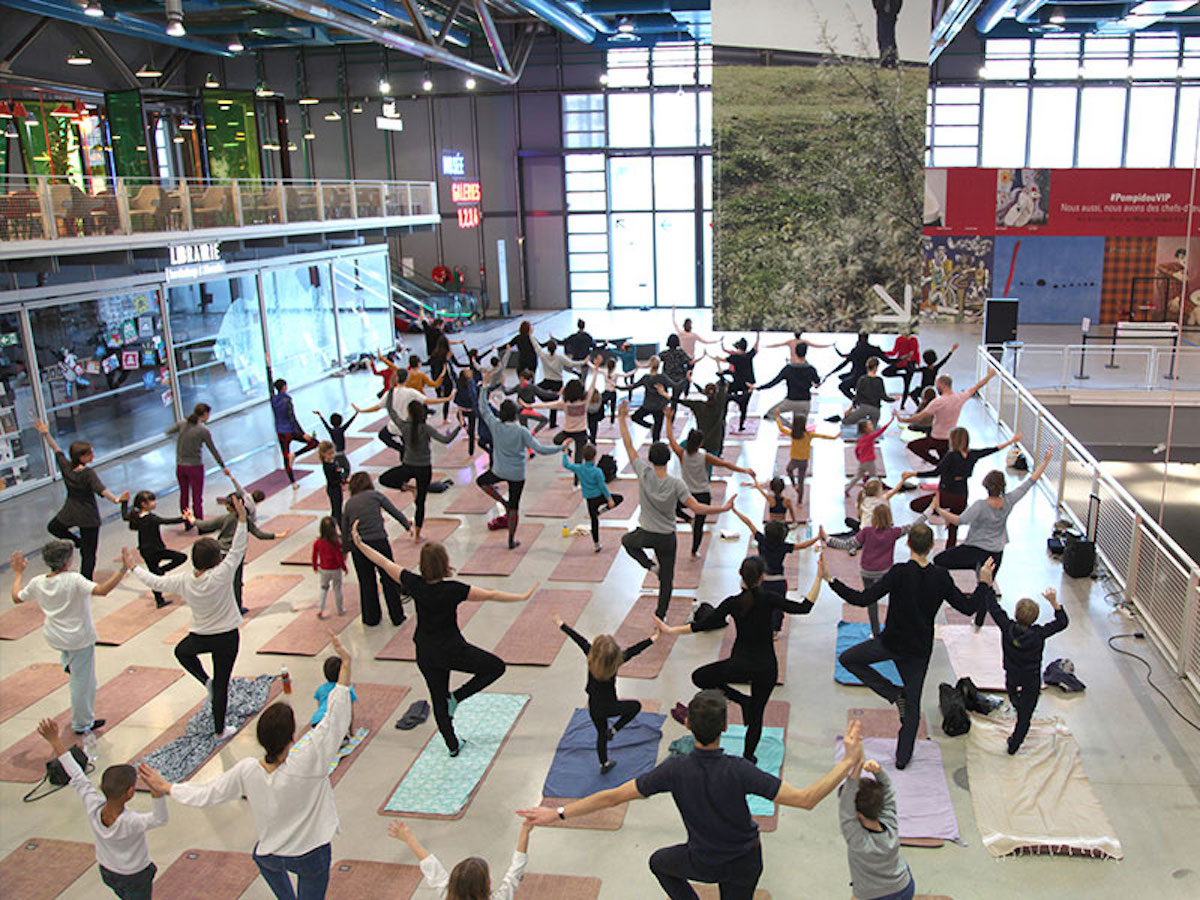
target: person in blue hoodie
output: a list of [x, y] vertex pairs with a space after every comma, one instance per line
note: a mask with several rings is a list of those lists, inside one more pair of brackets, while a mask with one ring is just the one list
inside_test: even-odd
[[597, 450], [593, 444], [587, 443], [581, 451], [581, 462], [577, 463], [571, 462], [569, 452], [563, 452], [562, 465], [577, 476], [582, 495], [587, 506], [595, 552], [599, 553], [603, 549], [599, 538], [599, 515], [602, 508], [613, 509], [623, 501], [623, 495], [610, 493], [604, 472], [595, 464]]
[[292, 465], [294, 457], [289, 448], [293, 441], [302, 443], [301, 455], [317, 447], [318, 443], [317, 439], [302, 428], [296, 418], [293, 401], [287, 390], [287, 382], [281, 378], [273, 382], [275, 392], [270, 401], [274, 417], [275, 430], [282, 454], [285, 472], [294, 489], [298, 489]]

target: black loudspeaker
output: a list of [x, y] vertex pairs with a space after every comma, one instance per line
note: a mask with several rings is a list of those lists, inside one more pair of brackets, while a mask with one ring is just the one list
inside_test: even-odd
[[985, 301], [984, 320], [984, 343], [989, 345], [1006, 343], [1017, 339], [1018, 312], [1019, 300], [1011, 298], [989, 298]]
[[1090, 540], [1068, 540], [1065, 545], [1062, 559], [1064, 572], [1071, 577], [1076, 578], [1090, 577], [1094, 569], [1096, 555], [1094, 542]]

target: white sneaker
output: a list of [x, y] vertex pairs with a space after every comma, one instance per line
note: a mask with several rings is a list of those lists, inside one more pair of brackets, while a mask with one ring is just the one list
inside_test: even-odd
[[236, 735], [237, 729], [230, 726], [226, 726], [223, 731], [216, 735], [216, 739], [217, 743], [221, 743], [231, 738]]

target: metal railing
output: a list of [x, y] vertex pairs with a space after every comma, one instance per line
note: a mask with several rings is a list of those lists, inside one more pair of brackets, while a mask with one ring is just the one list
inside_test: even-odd
[[292, 180], [256, 181], [205, 181], [185, 179], [87, 178], [73, 180], [62, 176], [0, 175], [0, 240], [8, 242], [102, 236], [122, 236], [200, 231], [205, 229], [373, 218], [436, 216], [438, 211], [435, 183], [413, 181], [314, 181]]
[[1118, 342], [1079, 344], [1021, 344], [989, 345], [988, 349], [1001, 356], [1003, 368], [1015, 375], [1027, 389], [1170, 390], [1172, 378], [1176, 380], [1176, 390], [1200, 391], [1200, 348], [1188, 346], [1128, 344]]
[[1048, 493], [1059, 511], [1084, 531], [1093, 495], [1099, 502], [1095, 539], [1097, 554], [1140, 617], [1147, 632], [1195, 697], [1200, 701], [1200, 567], [1132, 497], [1036, 398], [982, 345], [975, 358], [980, 379], [991, 369], [997, 375], [978, 393], [1000, 426], [1010, 432], [1022, 431], [1023, 442], [1032, 459], [1040, 459], [1047, 449], [1054, 451], [1052, 459], [1038, 486]]

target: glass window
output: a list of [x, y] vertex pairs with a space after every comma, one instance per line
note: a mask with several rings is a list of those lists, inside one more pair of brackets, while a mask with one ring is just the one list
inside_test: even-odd
[[1078, 76], [1079, 66], [1078, 59], [1080, 48], [1080, 39], [1074, 36], [1066, 37], [1057, 36], [1037, 39], [1034, 48], [1035, 59], [1034, 64], [1034, 78], [1039, 79], [1073, 79]]
[[564, 146], [571, 149], [603, 148], [604, 144], [604, 134], [601, 130], [600, 132], [564, 132]]
[[604, 95], [599, 93], [592, 94], [568, 94], [563, 96], [563, 108], [565, 112], [592, 111], [604, 112]]
[[712, 85], [712, 74], [713, 62], [712, 47], [710, 43], [699, 44], [699, 83], [702, 85]]
[[696, 219], [692, 212], [684, 213], [660, 213], [655, 216], [655, 245], [656, 275], [660, 305], [692, 307], [696, 305], [696, 285], [695, 280], [696, 250], [695, 241]]
[[182, 409], [188, 412], [198, 401], [213, 404], [216, 415], [247, 400], [269, 394], [266, 381], [267, 370], [262, 338], [261, 320], [255, 278], [244, 276], [170, 287], [167, 296], [171, 331]]
[[940, 147], [934, 148], [929, 156], [932, 165], [939, 167], [960, 167], [977, 165], [978, 147], [972, 146], [970, 147]]
[[941, 126], [934, 129], [933, 144], [938, 147], [949, 146], [962, 147], [967, 146], [974, 147], [978, 146], [979, 130], [977, 126]]
[[611, 242], [611, 280], [612, 302], [615, 307], [630, 307], [653, 306], [655, 298], [654, 285], [655, 267], [653, 213], [625, 213], [612, 215]]
[[653, 83], [661, 86], [692, 85], [696, 83], [696, 44], [691, 42], [681, 44], [673, 43], [662, 43], [657, 45], [652, 49]]
[[712, 146], [713, 138], [712, 91], [703, 91], [698, 94], [699, 108], [699, 145], [706, 147]]
[[1037, 168], [1068, 168], [1073, 165], [1075, 142], [1075, 129], [1077, 90], [1073, 87], [1060, 88], [1033, 88], [1031, 121], [1032, 125], [1028, 165]]
[[1130, 76], [1136, 79], [1143, 78], [1174, 78], [1178, 75], [1179, 61], [1179, 50], [1178, 35], [1168, 32], [1158, 32], [1150, 34], [1139, 34], [1133, 38], [1133, 61], [1130, 67]]
[[1082, 74], [1084, 78], [1125, 78], [1129, 70], [1128, 62], [1129, 42], [1128, 37], [1113, 37], [1089, 35], [1085, 38]]
[[572, 308], [579, 309], [604, 309], [608, 308], [609, 302], [609, 295], [608, 291], [598, 292], [572, 291], [570, 295], [570, 300]]
[[245, 179], [261, 179], [260, 152], [254, 94], [250, 92], [239, 92], [220, 89], [206, 89], [202, 91], [203, 114], [211, 175], [214, 180]]
[[653, 160], [655, 208], [661, 210], [695, 209], [695, 156], [680, 156], [678, 157], [657, 157]]
[[653, 94], [654, 124], [654, 145], [658, 147], [696, 146], [698, 142], [697, 123], [697, 101], [694, 93], [665, 92]]
[[703, 213], [702, 225], [704, 264], [704, 303], [711, 308], [712, 304], [713, 269], [713, 214], [710, 210]]
[[980, 111], [978, 104], [938, 104], [933, 109], [933, 123], [940, 126], [953, 125], [978, 125]]
[[576, 192], [567, 193], [567, 210], [572, 211], [600, 211], [606, 209], [607, 199], [605, 192]]
[[576, 113], [570, 112], [564, 113], [564, 132], [589, 132], [598, 131], [602, 133], [604, 129], [604, 112], [603, 110], [596, 112], [582, 112]]
[[648, 48], [622, 48], [607, 51], [607, 84], [609, 88], [624, 87], [644, 87], [649, 85], [649, 60], [650, 52]]
[[317, 264], [268, 271], [262, 276], [270, 354], [271, 375], [273, 379], [284, 378], [292, 388], [318, 380], [337, 363], [337, 359], [329, 269], [327, 265]]
[[148, 178], [150, 174], [149, 158], [146, 143], [146, 134], [140, 91], [136, 89], [105, 94], [106, 115], [111, 138], [113, 158], [117, 176]]
[[605, 176], [603, 170], [595, 172], [566, 172], [566, 188], [567, 192], [578, 191], [598, 191], [602, 192], [606, 190]]
[[568, 238], [568, 251], [573, 254], [582, 253], [606, 253], [608, 246], [606, 234], [570, 234]]
[[601, 291], [608, 289], [608, 278], [607, 271], [595, 272], [580, 272], [572, 271], [570, 275], [570, 290], [575, 291]]
[[1180, 91], [1180, 96], [1176, 132], [1174, 165], [1178, 167], [1191, 167], [1195, 165], [1197, 157], [1197, 143], [1200, 138], [1200, 87], [1182, 87]]
[[1006, 167], [1021, 166], [1025, 165], [1029, 94], [1028, 88], [1008, 88], [990, 87], [984, 90], [983, 113], [983, 137], [980, 165], [987, 167]]
[[100, 458], [146, 438], [158, 436], [174, 422], [158, 294], [151, 289], [29, 310], [29, 317], [39, 363], [42, 395], [50, 428], [62, 447], [76, 440], [89, 441]]
[[1175, 98], [1176, 91], [1174, 87], [1131, 87], [1130, 92], [1129, 122], [1125, 165], [1129, 167], [1165, 167], [1170, 165], [1172, 137], [1174, 128]]
[[48, 473], [42, 440], [33, 427], [34, 409], [33, 389], [18, 313], [0, 313], [0, 486], [8, 487], [45, 477]]
[[1104, 168], [1115, 168], [1121, 166], [1126, 97], [1126, 89], [1122, 87], [1084, 87], [1081, 93], [1078, 150], [1078, 163], [1079, 167]]
[[567, 154], [565, 158], [565, 168], [567, 172], [588, 171], [596, 171], [603, 172], [605, 168], [604, 156], [600, 154]]
[[571, 272], [607, 272], [608, 266], [607, 247], [606, 243], [602, 252], [582, 253], [570, 253], [569, 258], [569, 267]]
[[375, 353], [379, 348], [393, 345], [393, 329], [390, 297], [391, 281], [387, 254], [373, 253], [334, 259], [333, 266], [338, 323], [344, 358], [353, 359], [362, 353]]
[[1183, 44], [1183, 57], [1179, 73], [1181, 77], [1192, 79], [1200, 77], [1200, 37], [1190, 37], [1184, 37]]
[[603, 214], [576, 215], [567, 215], [567, 226], [568, 234], [605, 234], [608, 229], [607, 216]]
[[985, 65], [980, 77], [991, 79], [1018, 80], [1027, 80], [1029, 76], [1030, 41], [1025, 39], [991, 39], [985, 41]]
[[609, 145], [613, 147], [650, 147], [650, 95], [646, 93], [622, 93], [609, 95]]
[[713, 160], [711, 155], [705, 155], [701, 157], [702, 199], [704, 209], [711, 209], [713, 205], [712, 178], [712, 164]]
[[611, 206], [612, 210], [652, 209], [653, 199], [653, 185], [650, 157], [617, 157], [610, 160]]

